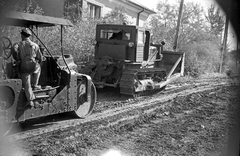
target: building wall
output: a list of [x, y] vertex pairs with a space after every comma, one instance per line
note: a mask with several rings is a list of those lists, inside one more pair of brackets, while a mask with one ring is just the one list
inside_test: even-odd
[[[126, 9], [128, 17], [130, 18], [127, 18], [131, 21], [132, 25], [136, 25], [136, 21], [138, 14], [141, 10], [141, 9], [135, 7], [125, 3], [119, 0], [83, 0], [82, 3], [83, 8], [87, 8], [88, 7], [88, 3], [94, 4], [95, 5], [101, 7], [101, 17], [102, 17], [113, 9], [118, 6], [122, 6]], [[64, 10], [65, 10], [64, 6], [67, 1], [70, 1], [68, 0], [35, 0], [38, 5], [43, 9], [44, 15], [52, 16], [57, 17], [64, 17]], [[143, 26], [145, 20], [148, 18], [149, 14], [145, 12], [142, 12], [140, 15], [139, 26]], [[73, 1], [75, 1], [74, 0], [70, 0]]]
[[[142, 11], [142, 10], [135, 8], [123, 2], [115, 0], [109, 1], [111, 0], [83, 0], [83, 7], [86, 7], [88, 2], [94, 4], [98, 5], [101, 4], [101, 13], [102, 17], [113, 9], [118, 6], [121, 6], [125, 8], [130, 21], [131, 21], [132, 25], [136, 25], [136, 20], [139, 12]], [[145, 13], [147, 12], [142, 12], [140, 15], [139, 26], [143, 26], [145, 20], [148, 18], [149, 14]]]

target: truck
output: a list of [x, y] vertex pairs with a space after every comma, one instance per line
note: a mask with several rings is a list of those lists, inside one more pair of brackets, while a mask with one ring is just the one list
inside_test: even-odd
[[167, 51], [163, 49], [165, 42], [163, 41], [159, 44], [155, 44], [150, 41], [152, 37], [150, 32], [147, 28], [132, 25], [106, 24], [98, 24], [96, 27], [95, 47], [94, 60], [86, 65], [83, 69], [84, 73], [91, 76], [93, 82], [97, 88], [110, 87], [120, 87], [120, 94], [135, 96], [143, 95], [147, 93], [162, 90], [166, 87], [166, 85], [177, 79], [184, 74], [184, 67], [185, 53], [181, 52]]

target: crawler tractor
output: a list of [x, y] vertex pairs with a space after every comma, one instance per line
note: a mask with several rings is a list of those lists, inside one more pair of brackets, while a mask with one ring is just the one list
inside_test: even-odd
[[164, 42], [157, 45], [150, 43], [150, 31], [142, 27], [127, 25], [119, 25], [99, 24], [96, 28], [95, 57], [95, 61], [86, 66], [85, 73], [91, 76], [96, 87], [101, 88], [106, 86], [113, 87], [120, 87], [120, 93], [134, 96], [152, 91], [164, 89], [166, 85], [183, 75], [184, 69], [184, 53], [182, 52], [163, 51]]
[[[39, 105], [35, 108], [31, 108], [25, 107], [27, 103], [26, 97], [24, 91], [24, 86], [22, 86], [22, 81], [17, 73], [17, 67], [14, 60], [11, 55], [12, 43], [8, 36], [1, 36], [0, 41], [1, 45], [0, 58], [1, 63], [0, 70], [0, 115], [1, 123], [6, 123], [21, 122], [26, 120], [45, 116], [55, 114], [67, 112], [73, 112], [77, 117], [83, 118], [90, 114], [93, 110], [96, 99], [96, 90], [90, 76], [76, 72], [77, 66], [73, 61], [73, 57], [69, 54], [64, 54], [63, 51], [64, 48], [63, 43], [63, 26], [72, 26], [72, 23], [68, 20], [64, 19], [32, 14], [15, 12], [12, 12], [3, 17], [1, 25], [8, 25], [20, 27], [27, 27], [31, 30], [33, 35], [32, 40], [40, 44], [45, 50], [44, 59], [41, 66], [41, 73], [39, 83], [41, 90], [35, 90], [34, 93], [36, 100]], [[37, 31], [39, 27], [49, 27], [52, 26], [58, 26], [61, 31], [61, 37], [59, 40], [61, 43], [61, 55], [53, 55], [44, 43], [39, 39]]]

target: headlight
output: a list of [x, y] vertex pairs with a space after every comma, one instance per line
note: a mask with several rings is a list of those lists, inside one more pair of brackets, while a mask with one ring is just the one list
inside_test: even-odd
[[133, 42], [129, 42], [128, 46], [129, 44], [129, 47], [133, 47], [134, 45], [134, 43]]
[[149, 51], [150, 49], [150, 54], [156, 51], [158, 49], [154, 46], [150, 46]]
[[93, 43], [93, 45], [97, 45], [97, 41], [95, 40]]

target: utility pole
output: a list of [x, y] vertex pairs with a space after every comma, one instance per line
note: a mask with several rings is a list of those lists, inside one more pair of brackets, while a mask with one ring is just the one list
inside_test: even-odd
[[240, 53], [239, 48], [239, 44], [238, 35], [237, 37], [237, 44], [236, 57], [236, 65], [237, 73], [238, 77], [240, 73], [239, 72], [239, 66], [240, 60], [240, 56], [239, 51]]
[[178, 17], [177, 25], [175, 39], [174, 43], [173, 50], [176, 51], [178, 47], [178, 43], [179, 31], [181, 23], [182, 16], [183, 10], [183, 8], [184, 0], [181, 0], [180, 5]]
[[219, 73], [222, 73], [223, 65], [223, 61], [224, 55], [226, 52], [226, 48], [227, 42], [228, 32], [229, 18], [229, 14], [226, 14], [225, 28], [224, 32], [224, 36], [221, 50], [221, 58]]

